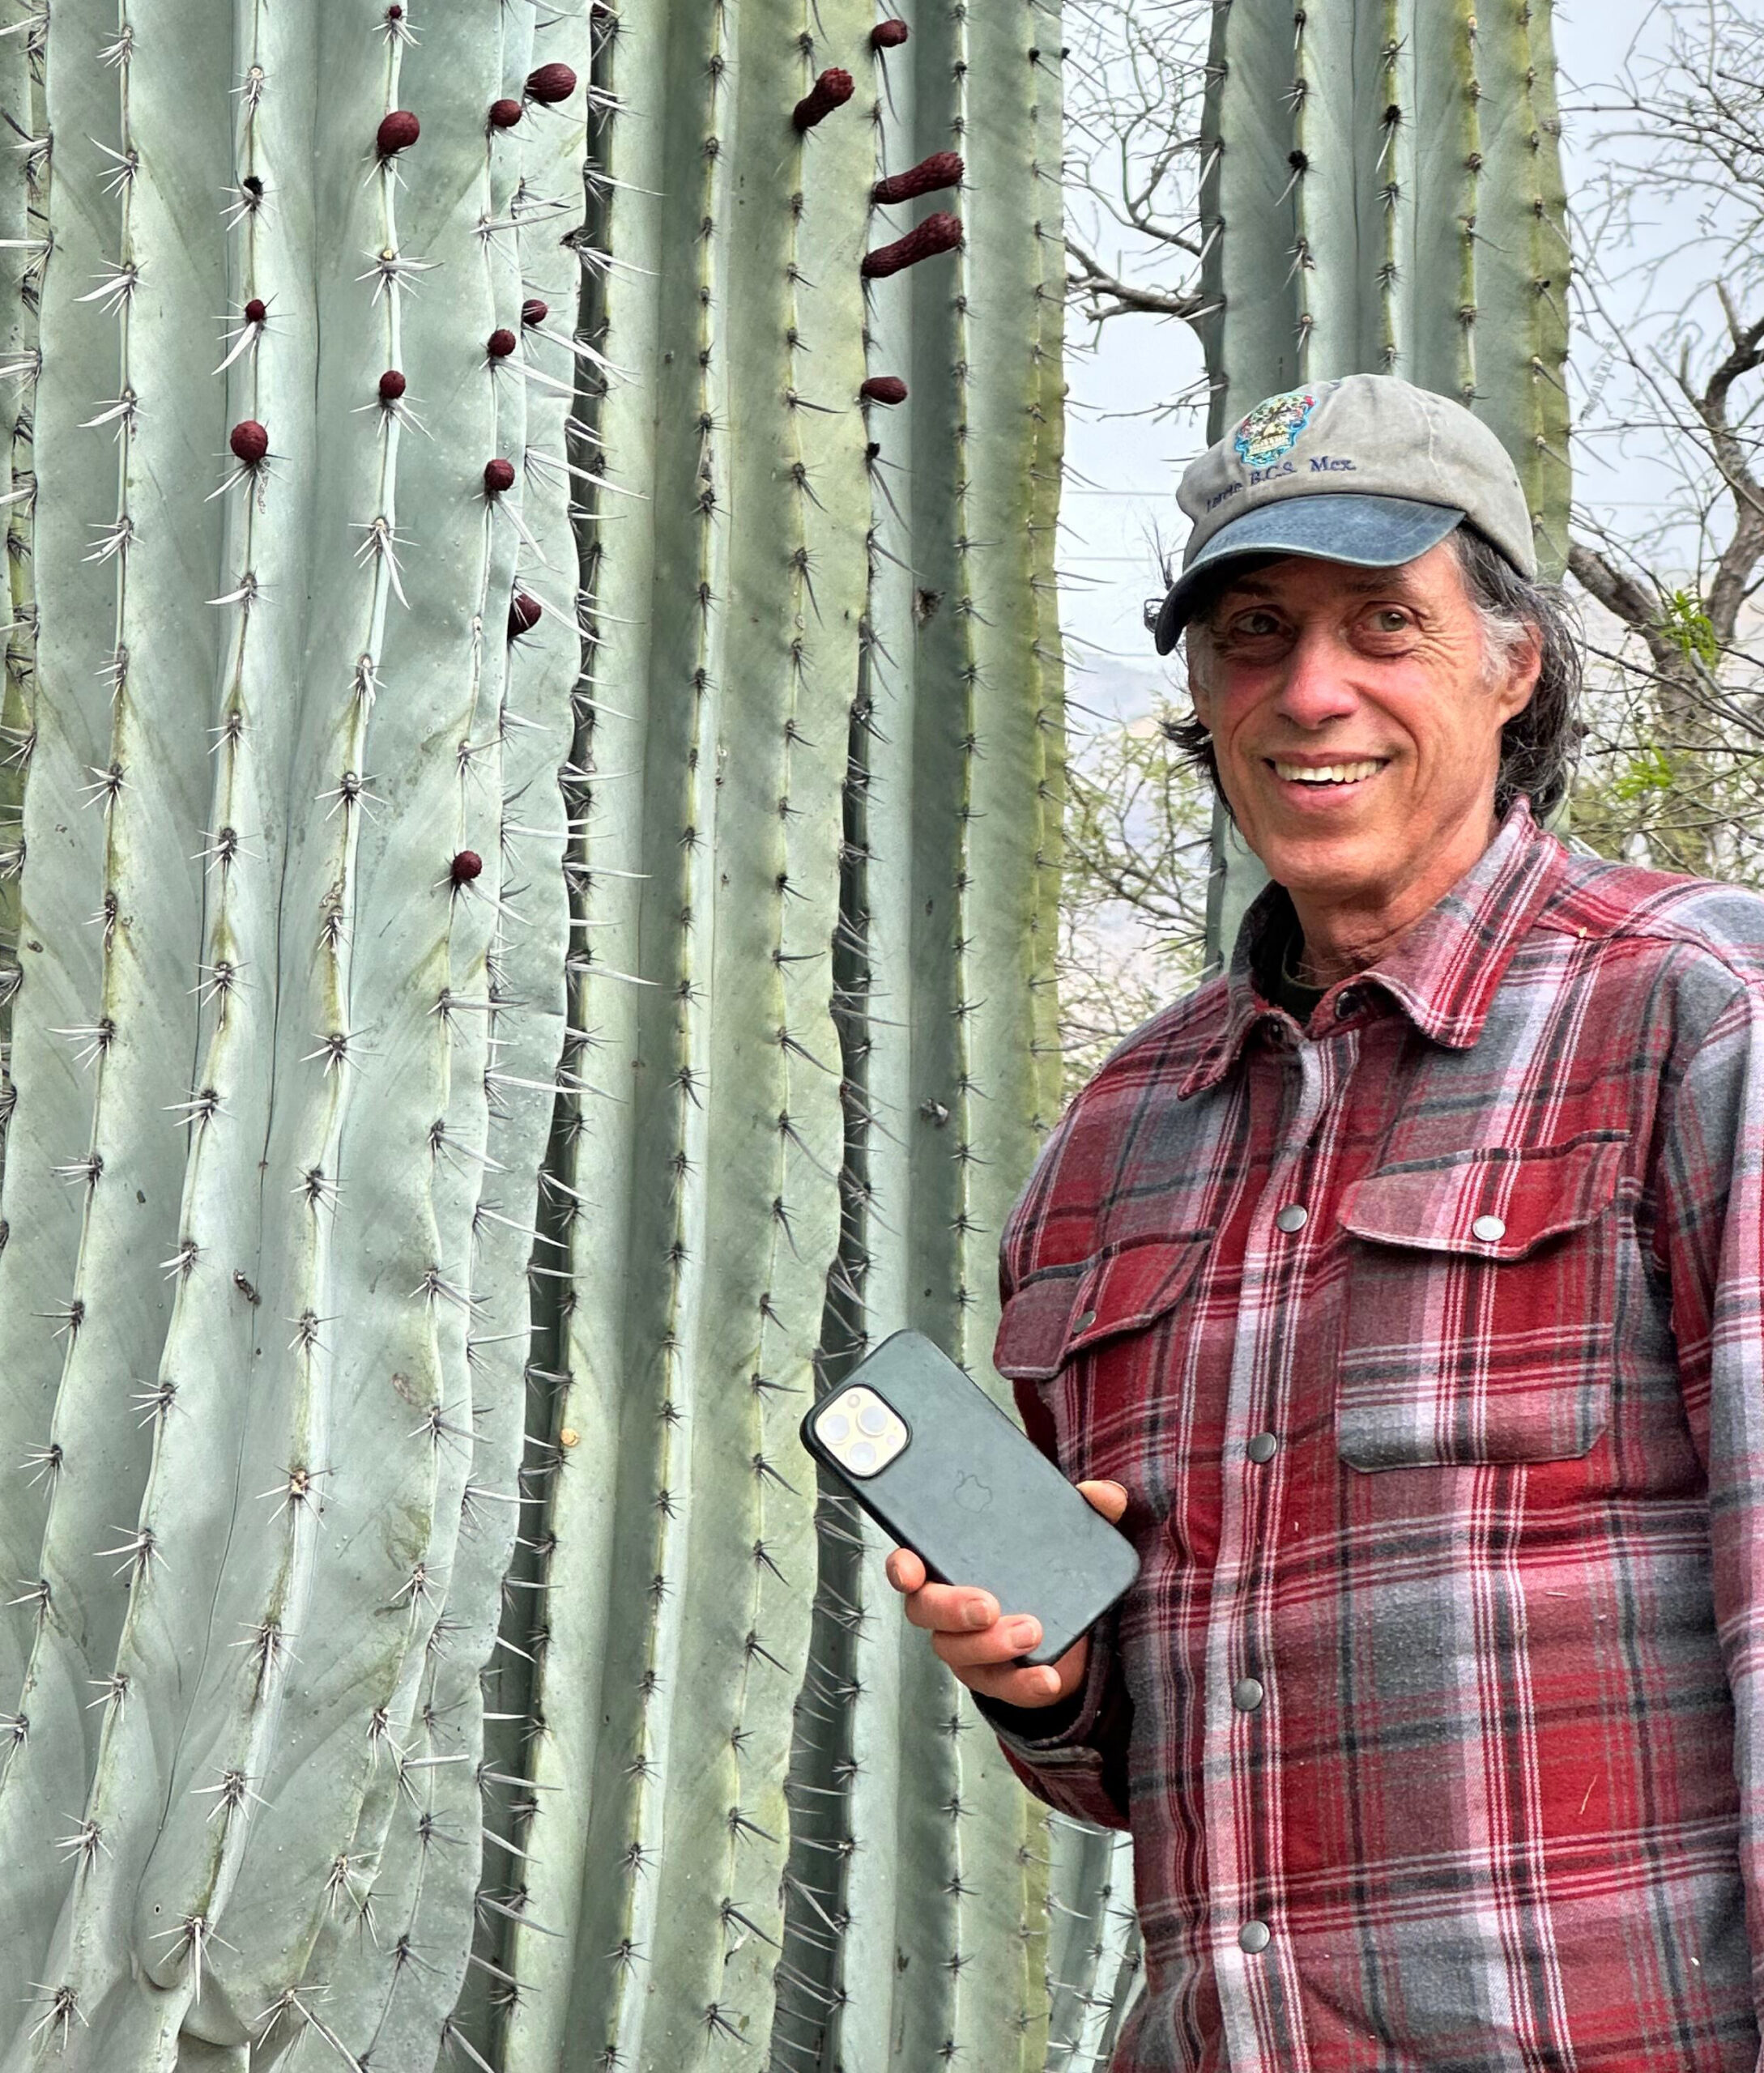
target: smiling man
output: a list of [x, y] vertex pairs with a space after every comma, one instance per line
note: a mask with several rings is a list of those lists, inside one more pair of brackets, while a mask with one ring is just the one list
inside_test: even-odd
[[1129, 1039], [1071, 1105], [1006, 1233], [998, 1358], [1033, 1436], [1136, 1543], [1142, 1572], [1116, 1613], [1050, 1669], [1022, 1666], [1035, 1624], [896, 1550], [889, 1574], [1033, 1791], [1067, 1813], [1132, 1830], [1147, 1981], [1112, 2061], [1114, 2073], [1758, 2072], [1764, 1896], [1764, 901], [1736, 889], [1573, 855], [1542, 827], [1570, 771], [1579, 662], [1553, 593], [1539, 585], [1521, 486], [1498, 441], [1459, 407], [1388, 377], [1356, 377], [1268, 400], [1187, 470], [1180, 494], [1195, 530], [1156, 626], [1161, 652], [1185, 636], [1194, 719], [1183, 736], [1273, 881], [1247, 913], [1227, 968]]

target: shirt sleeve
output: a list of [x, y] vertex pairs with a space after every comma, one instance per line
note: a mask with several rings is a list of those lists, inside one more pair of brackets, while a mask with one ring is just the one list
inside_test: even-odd
[[1013, 1708], [973, 1695], [977, 1709], [991, 1727], [1012, 1769], [1032, 1794], [1057, 1811], [1097, 1826], [1128, 1828], [1126, 1762], [1132, 1716], [1131, 1703], [1121, 1676], [1112, 1613], [1092, 1628], [1085, 1684], [1067, 1698], [1045, 1709]]
[[1664, 1089], [1655, 1168], [1656, 1210], [1655, 1245], [1669, 1276], [1672, 1324], [1686, 1416], [1706, 1471], [1714, 1611], [1735, 1711], [1734, 1764], [1740, 1798], [1740, 1850], [1751, 1936], [1753, 2003], [1764, 2016], [1764, 986], [1753, 980], [1719, 1007], [1674, 1085]]

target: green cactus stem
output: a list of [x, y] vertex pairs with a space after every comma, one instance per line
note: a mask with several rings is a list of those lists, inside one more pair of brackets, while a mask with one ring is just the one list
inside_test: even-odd
[[[582, 2057], [671, 2073], [796, 2059], [809, 2007], [824, 2064], [1040, 2059], [1046, 1831], [949, 1679], [899, 1622], [850, 1507], [822, 1505], [795, 1436], [801, 1409], [882, 1323], [922, 1322], [982, 1373], [996, 1232], [1043, 1116], [1042, 915], [1057, 875], [1058, 629], [1042, 590], [1059, 469], [1055, 9], [1015, 0], [994, 19], [944, 0], [879, 23], [861, 0], [560, 0], [553, 8], [106, 0], [102, 17], [36, 8], [0, 37], [0, 106], [22, 146], [0, 169], [0, 381], [9, 383], [9, 636], [0, 753], [0, 1951], [29, 1995], [0, 2004], [0, 2071], [471, 2066], [543, 2073]], [[871, 247], [870, 216], [965, 181], [974, 243], [944, 211]]]

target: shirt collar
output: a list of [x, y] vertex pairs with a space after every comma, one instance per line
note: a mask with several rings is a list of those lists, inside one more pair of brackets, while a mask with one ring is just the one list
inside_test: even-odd
[[[1536, 824], [1527, 795], [1516, 794], [1493, 839], [1480, 858], [1438, 903], [1366, 969], [1352, 977], [1356, 990], [1377, 982], [1422, 1033], [1449, 1048], [1468, 1049], [1476, 1042], [1509, 962], [1549, 892], [1566, 853], [1558, 841]], [[1257, 994], [1252, 976], [1257, 946], [1271, 928], [1287, 926], [1293, 908], [1285, 888], [1271, 883], [1251, 904], [1240, 925], [1225, 981], [1226, 998], [1222, 1027], [1192, 1065], [1178, 1092], [1183, 1100], [1217, 1084], [1234, 1064], [1252, 1029], [1278, 1012]]]

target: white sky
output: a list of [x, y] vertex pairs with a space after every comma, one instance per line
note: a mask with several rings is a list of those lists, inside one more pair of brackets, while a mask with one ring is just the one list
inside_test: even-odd
[[[1199, 374], [1200, 354], [1187, 325], [1134, 316], [1110, 321], [1096, 353], [1073, 352], [1069, 362], [1067, 455], [1074, 477], [1065, 488], [1063, 612], [1077, 662], [1069, 689], [1076, 707], [1125, 715], [1147, 708], [1165, 678], [1140, 617], [1144, 600], [1157, 589], [1153, 540], [1160, 530], [1166, 543], [1179, 545], [1186, 527], [1174, 502], [1175, 481], [1203, 436], [1198, 421], [1153, 422], [1131, 414], [1179, 391]], [[1634, 37], [1646, 50], [1653, 0], [1557, 0], [1556, 32], [1565, 118], [1565, 166], [1571, 196], [1584, 163], [1578, 155], [1571, 103], [1612, 74]], [[1647, 492], [1639, 479], [1626, 484], [1610, 466], [1599, 466], [1596, 486], [1582, 463], [1582, 488], [1597, 487], [1604, 503], [1645, 502]], [[1088, 338], [1088, 326], [1072, 325], [1072, 343]]]

